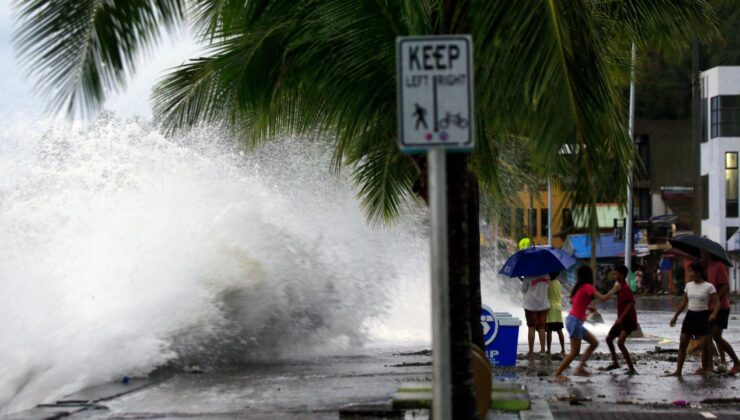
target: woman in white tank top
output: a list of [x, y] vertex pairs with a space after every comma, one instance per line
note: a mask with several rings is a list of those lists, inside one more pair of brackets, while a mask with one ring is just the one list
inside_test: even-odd
[[[670, 323], [671, 327], [675, 326], [678, 317], [688, 305], [688, 311], [684, 319], [681, 330], [679, 349], [676, 371], [668, 376], [681, 376], [690, 338], [700, 339], [700, 346], [703, 356], [708, 350], [708, 338], [710, 330], [709, 322], [715, 319], [719, 310], [719, 302], [714, 286], [706, 280], [706, 272], [700, 263], [696, 262], [689, 265], [688, 276], [690, 282], [686, 283], [684, 295]], [[705, 363], [706, 358], [702, 357], [702, 368], [696, 372], [706, 374], [711, 373]], [[710, 300], [713, 304], [711, 314], [708, 309]]]

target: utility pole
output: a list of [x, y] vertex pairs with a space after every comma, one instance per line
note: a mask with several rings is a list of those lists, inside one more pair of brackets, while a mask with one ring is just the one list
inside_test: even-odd
[[[631, 266], [633, 242], [633, 181], [634, 177], [633, 168], [630, 164], [628, 178], [627, 203], [627, 217], [625, 225], [625, 241], [624, 264], [630, 272]], [[635, 44], [632, 44], [631, 51], [631, 70], [630, 91], [629, 104], [628, 127], [628, 132], [631, 144], [634, 146], [635, 105], [635, 86], [636, 48]]]
[[703, 195], [701, 179], [701, 144], [703, 136], [702, 129], [702, 120], [701, 97], [699, 72], [700, 48], [698, 38], [694, 37], [692, 40], [692, 70], [691, 74], [692, 96], [692, 131], [693, 149], [694, 195], [693, 199], [694, 203], [694, 208], [693, 233], [701, 236], [701, 224], [703, 217]]

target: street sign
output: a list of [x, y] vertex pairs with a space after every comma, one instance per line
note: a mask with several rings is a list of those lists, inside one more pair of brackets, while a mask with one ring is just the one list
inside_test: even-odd
[[470, 35], [443, 35], [445, 36], [398, 37], [396, 41], [398, 98], [399, 146], [402, 151], [409, 153], [423, 153], [432, 147], [441, 147], [446, 150], [461, 151], [472, 151], [474, 147], [474, 135], [472, 41]]

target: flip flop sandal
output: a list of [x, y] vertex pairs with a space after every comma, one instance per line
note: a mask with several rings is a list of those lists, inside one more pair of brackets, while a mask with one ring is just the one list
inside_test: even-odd
[[632, 371], [628, 369], [624, 371], [624, 374], [630, 376], [638, 375], [639, 373], [636, 371]]

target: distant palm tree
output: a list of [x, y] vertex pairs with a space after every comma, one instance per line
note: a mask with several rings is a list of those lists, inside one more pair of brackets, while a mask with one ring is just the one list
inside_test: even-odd
[[[500, 168], [501, 147], [513, 139], [526, 144], [530, 162], [542, 174], [573, 175], [569, 191], [574, 202], [591, 204], [591, 230], [597, 229], [594, 203], [606, 189], [618, 195], [625, 191], [635, 152], [624, 126], [625, 112], [618, 88], [628, 73], [629, 42], [673, 48], [687, 44], [691, 35], [708, 36], [715, 25], [711, 7], [703, 0], [608, 1], [578, 0], [16, 0], [19, 21], [16, 42], [29, 73], [55, 110], [65, 109], [72, 114], [83, 114], [101, 107], [107, 94], [124, 86], [135, 69], [135, 58], [155, 44], [164, 30], [174, 28], [188, 16], [198, 37], [209, 45], [207, 53], [171, 71], [154, 91], [155, 113], [168, 133], [201, 124], [224, 125], [240, 138], [253, 143], [269, 140], [279, 133], [322, 135], [335, 139], [335, 168], [347, 165], [360, 188], [359, 193], [371, 223], [386, 223], [401, 210], [407, 197], [426, 194], [425, 160], [400, 153], [396, 145], [396, 85], [394, 40], [397, 36], [469, 32], [474, 39], [476, 148], [472, 155], [448, 155], [450, 263], [453, 319], [453, 406], [455, 418], [475, 418], [468, 351], [470, 340], [483, 345], [479, 325], [480, 303], [478, 212], [478, 181], [488, 191], [505, 191]], [[571, 157], [560, 154], [564, 147], [579, 151]]]

